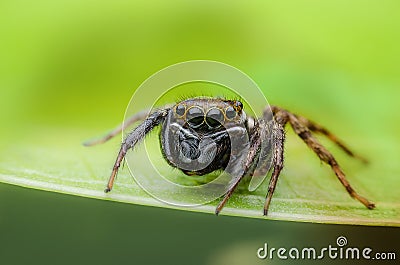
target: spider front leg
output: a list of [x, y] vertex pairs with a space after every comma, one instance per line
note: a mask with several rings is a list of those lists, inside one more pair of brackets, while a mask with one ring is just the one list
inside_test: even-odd
[[274, 117], [275, 121], [272, 122], [273, 152], [273, 172], [271, 176], [266, 197], [266, 200], [264, 206], [263, 214], [266, 216], [268, 213], [269, 206], [277, 183], [278, 178], [283, 167], [284, 157], [284, 150], [285, 134], [284, 127], [288, 120], [288, 116], [286, 112], [276, 112]]
[[141, 124], [128, 134], [126, 138], [121, 145], [121, 147], [113, 167], [113, 169], [106, 188], [105, 191], [106, 193], [111, 191], [116, 176], [118, 172], [120, 166], [126, 154], [129, 149], [133, 149], [136, 144], [144, 138], [146, 134], [150, 132], [150, 131], [161, 123], [167, 115], [170, 109], [163, 109], [165, 110], [156, 111], [143, 121]]
[[237, 187], [239, 183], [243, 178], [243, 177], [247, 175], [251, 169], [251, 167], [256, 159], [260, 149], [261, 144], [261, 140], [262, 140], [260, 136], [261, 135], [260, 128], [259, 124], [255, 124], [253, 132], [251, 136], [250, 137], [250, 143], [249, 150], [240, 175], [236, 176], [234, 177], [236, 177], [226, 193], [222, 201], [220, 202], [215, 211], [215, 214], [218, 215], [225, 205]]

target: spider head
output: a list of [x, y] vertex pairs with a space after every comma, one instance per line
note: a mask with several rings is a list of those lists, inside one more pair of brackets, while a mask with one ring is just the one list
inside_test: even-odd
[[164, 156], [171, 165], [180, 169], [187, 175], [201, 175], [209, 173], [217, 169], [223, 169], [229, 161], [231, 148], [230, 137], [228, 130], [235, 130], [236, 128], [243, 133], [246, 115], [243, 109], [243, 105], [240, 101], [210, 98], [195, 98], [179, 102], [171, 108], [169, 113], [163, 125], [160, 137]]
[[243, 104], [237, 100], [230, 100], [207, 98], [196, 98], [178, 102], [171, 110], [174, 119], [185, 127], [195, 131], [202, 131], [205, 133], [213, 131], [222, 127], [228, 127], [239, 123], [243, 123], [245, 119], [245, 114], [243, 111]]

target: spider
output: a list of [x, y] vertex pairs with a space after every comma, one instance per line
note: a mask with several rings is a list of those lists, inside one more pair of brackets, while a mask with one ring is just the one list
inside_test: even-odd
[[[234, 175], [228, 190], [214, 211], [218, 215], [237, 187], [240, 181], [246, 176], [252, 176], [255, 172], [255, 163], [261, 163], [261, 169], [257, 169], [259, 174], [267, 174], [270, 169], [263, 164], [265, 157], [260, 155], [263, 141], [268, 137], [272, 139], [270, 148], [272, 152], [272, 174], [270, 180], [263, 210], [263, 214], [267, 216], [270, 203], [282, 169], [284, 160], [285, 125], [289, 123], [294, 131], [319, 158], [331, 167], [338, 179], [352, 198], [356, 199], [369, 209], [373, 209], [376, 205], [357, 193], [351, 186], [341, 168], [332, 154], [315, 138], [314, 133], [325, 135], [351, 157], [363, 159], [355, 154], [334, 135], [319, 125], [303, 117], [276, 106], [271, 106], [273, 118], [271, 123], [266, 123], [266, 111], [263, 118], [257, 119], [246, 115], [241, 101], [221, 98], [203, 98], [184, 99], [172, 106], [159, 109], [147, 115], [147, 111], [140, 112], [132, 116], [123, 124], [102, 138], [84, 144], [88, 146], [105, 142], [119, 133], [128, 126], [138, 121], [143, 120], [140, 124], [130, 132], [122, 143], [111, 173], [105, 192], [110, 192], [121, 164], [128, 150], [133, 148], [151, 131], [158, 126], [162, 126], [159, 135], [162, 153], [165, 159], [172, 167], [180, 169], [185, 175], [202, 175], [210, 173], [216, 170], [225, 170], [230, 159], [236, 159], [235, 165], [228, 173]], [[232, 136], [237, 139], [248, 135], [247, 152], [243, 155], [231, 156], [232, 148], [230, 141]], [[211, 148], [214, 141], [216, 148]], [[269, 134], [262, 133], [269, 130]], [[228, 131], [235, 132], [229, 135]], [[212, 156], [207, 154], [213, 152]]]

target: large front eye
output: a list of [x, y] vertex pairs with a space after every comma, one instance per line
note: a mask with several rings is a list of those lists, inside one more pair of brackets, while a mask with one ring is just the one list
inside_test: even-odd
[[186, 115], [186, 120], [190, 127], [195, 128], [197, 128], [201, 126], [204, 122], [204, 113], [202, 109], [198, 107], [192, 107], [188, 109]]
[[212, 108], [207, 112], [206, 119], [206, 123], [212, 128], [216, 128], [220, 126], [223, 122], [224, 120], [224, 116], [221, 110], [217, 108]]

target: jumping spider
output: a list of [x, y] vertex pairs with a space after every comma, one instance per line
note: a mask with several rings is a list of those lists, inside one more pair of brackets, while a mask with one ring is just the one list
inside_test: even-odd
[[[269, 206], [281, 171], [283, 167], [285, 132], [284, 127], [288, 122], [295, 132], [318, 156], [322, 161], [331, 166], [338, 179], [345, 188], [351, 197], [355, 198], [369, 209], [373, 209], [376, 205], [365, 198], [361, 196], [352, 188], [334, 157], [314, 136], [313, 133], [319, 133], [326, 136], [350, 156], [363, 159], [357, 156], [331, 133], [319, 125], [303, 117], [276, 106], [271, 106], [272, 113], [274, 122], [270, 128], [266, 128], [267, 124], [263, 120], [247, 116], [243, 109], [243, 104], [237, 100], [229, 100], [218, 98], [191, 98], [177, 103], [173, 106], [156, 110], [147, 116], [147, 112], [140, 112], [132, 116], [122, 125], [101, 139], [86, 143], [86, 145], [92, 145], [104, 142], [118, 134], [125, 128], [137, 121], [143, 120], [141, 124], [129, 133], [122, 143], [106, 188], [104, 192], [110, 192], [113, 186], [114, 181], [121, 164], [128, 150], [133, 149], [138, 142], [142, 141], [146, 134], [153, 130], [157, 126], [161, 126], [160, 138], [161, 150], [166, 160], [171, 166], [179, 169], [187, 175], [203, 175], [218, 170], [224, 169], [231, 158], [231, 151], [230, 140], [227, 130], [239, 128], [244, 128], [249, 140], [247, 152], [242, 163], [235, 163], [241, 166], [241, 170], [231, 172], [240, 172], [238, 176], [233, 176], [233, 181], [224, 197], [215, 210], [216, 215], [220, 212], [244, 176], [254, 174], [254, 163], [263, 162], [259, 154], [262, 144], [266, 136], [262, 132], [267, 129], [272, 133], [273, 139], [271, 148], [272, 152], [272, 172], [266, 197], [263, 214], [267, 215]], [[200, 157], [202, 151], [207, 153], [208, 144], [198, 145], [208, 138], [212, 140], [218, 145], [211, 161], [204, 159], [194, 168], [188, 169], [183, 166], [184, 159], [195, 160]], [[178, 133], [179, 137], [170, 137], [172, 128]], [[265, 175], [270, 168], [261, 168], [261, 172]], [[180, 152], [183, 156], [177, 154], [179, 148]]]

